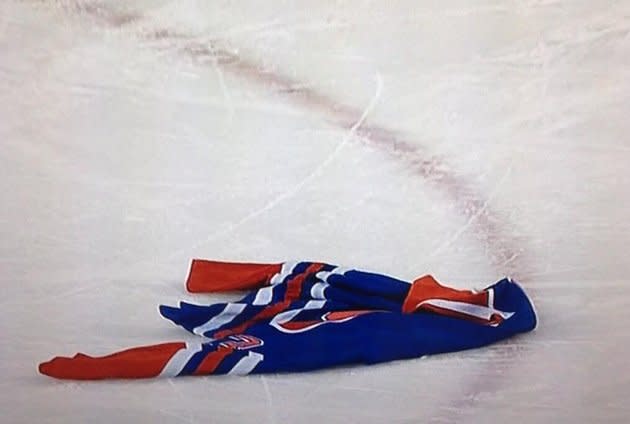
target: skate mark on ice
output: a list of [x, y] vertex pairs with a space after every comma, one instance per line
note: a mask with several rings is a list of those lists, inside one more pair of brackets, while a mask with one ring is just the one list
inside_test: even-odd
[[277, 424], [278, 421], [274, 412], [274, 403], [272, 394], [268, 384], [266, 376], [262, 375], [260, 377], [264, 389], [267, 406], [269, 421], [272, 424]]
[[[295, 196], [307, 185], [312, 181], [321, 175], [325, 168], [329, 166], [336, 158], [344, 147], [356, 133], [358, 129], [364, 122], [377, 103], [382, 93], [382, 77], [377, 73], [375, 77], [376, 83], [375, 93], [358, 120], [352, 126], [333, 150], [315, 169], [289, 189], [278, 195], [258, 210], [252, 212], [223, 230], [216, 232], [205, 239], [190, 246], [186, 249], [195, 249], [209, 242], [225, 236], [229, 234], [251, 221], [276, 207], [283, 202]], [[183, 252], [179, 251], [169, 255], [169, 259]]]
[[[451, 246], [470, 228], [473, 223], [483, 215], [487, 213], [489, 203], [494, 199], [500, 187], [504, 184], [512, 169], [511, 163], [501, 178], [495, 185], [495, 186], [489, 195], [481, 205], [480, 208], [470, 215], [467, 220], [452, 236], [448, 237], [432, 252], [428, 255], [427, 260], [437, 257], [442, 251]], [[506, 257], [501, 264], [504, 266], [515, 260], [520, 254], [516, 252], [509, 257]]]

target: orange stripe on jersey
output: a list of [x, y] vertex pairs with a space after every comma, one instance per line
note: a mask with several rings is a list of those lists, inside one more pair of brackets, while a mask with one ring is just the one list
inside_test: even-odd
[[313, 263], [302, 273], [297, 275], [287, 283], [287, 287], [283, 301], [268, 306], [261, 311], [249, 320], [244, 322], [236, 327], [228, 328], [212, 334], [212, 338], [219, 339], [232, 335], [243, 333], [250, 327], [263, 320], [269, 319], [282, 312], [288, 309], [292, 301], [299, 299], [301, 294], [302, 288], [306, 278], [320, 271], [324, 266], [324, 264], [318, 263]]
[[320, 271], [324, 266], [324, 264], [318, 263], [312, 263], [304, 272], [297, 275], [287, 283], [287, 286], [284, 298], [284, 301], [291, 301], [299, 299], [301, 294], [303, 284], [308, 277]]
[[302, 330], [313, 326], [320, 325], [326, 322], [322, 320], [311, 320], [309, 321], [290, 321], [279, 324], [283, 328], [290, 330]]
[[326, 313], [323, 318], [326, 321], [336, 322], [345, 320], [369, 313], [378, 312], [373, 310], [346, 310], [342, 311], [334, 311]]
[[260, 321], [268, 319], [287, 309], [290, 304], [290, 301], [285, 301], [268, 306], [249, 320], [235, 327], [229, 328], [212, 334], [212, 338], [219, 339], [235, 334], [239, 334], [244, 332], [250, 327]]
[[226, 357], [234, 351], [234, 349], [227, 347], [219, 346], [217, 350], [209, 353], [202, 361], [194, 372], [193, 375], [205, 375], [212, 374], [220, 364], [223, 360]]

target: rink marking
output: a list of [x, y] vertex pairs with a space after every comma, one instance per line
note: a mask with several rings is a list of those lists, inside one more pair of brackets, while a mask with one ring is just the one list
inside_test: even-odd
[[[148, 31], [145, 25], [134, 34], [146, 40], [163, 41], [178, 41], [174, 46], [154, 46], [158, 49], [171, 49], [212, 67], [217, 72], [227, 71], [252, 83], [273, 89], [275, 93], [312, 112], [317, 112], [330, 124], [349, 131], [344, 139], [354, 135], [364, 144], [376, 147], [388, 156], [405, 164], [410, 171], [425, 180], [427, 184], [447, 195], [466, 219], [466, 225], [437, 247], [438, 252], [447, 246], [469, 229], [482, 248], [491, 253], [490, 262], [501, 274], [514, 276], [520, 281], [532, 273], [519, 246], [519, 241], [504, 230], [488, 206], [489, 199], [485, 199], [464, 177], [459, 177], [442, 157], [430, 154], [420, 143], [411, 141], [403, 134], [388, 127], [366, 123], [366, 118], [380, 95], [380, 76], [377, 75], [377, 92], [368, 106], [363, 110], [349, 106], [311, 88], [308, 84], [266, 67], [242, 56], [236, 51], [225, 48], [219, 40], [200, 40], [193, 35], [168, 28], [154, 28]], [[136, 12], [117, 11], [100, 2], [76, 1], [62, 7], [77, 13], [83, 13], [105, 25], [118, 28], [133, 26], [145, 17]], [[211, 235], [210, 239], [220, 237], [273, 208], [282, 201], [292, 196], [319, 173], [319, 167], [295, 186], [218, 234]], [[333, 153], [334, 156], [346, 140], [342, 140]]]

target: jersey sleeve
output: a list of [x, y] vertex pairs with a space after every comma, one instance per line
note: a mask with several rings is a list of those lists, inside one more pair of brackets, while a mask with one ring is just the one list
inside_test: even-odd
[[193, 259], [186, 283], [186, 287], [189, 292], [200, 293], [243, 290], [249, 290], [259, 288], [269, 284], [271, 278], [276, 274], [280, 272], [283, 264], [242, 263], [214, 261], [198, 259]]

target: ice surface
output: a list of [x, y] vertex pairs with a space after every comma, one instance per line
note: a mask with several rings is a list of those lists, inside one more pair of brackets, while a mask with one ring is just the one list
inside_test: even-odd
[[[0, 423], [164, 422], [217, 423], [625, 422], [630, 419], [630, 301], [628, 248], [630, 241], [630, 1], [362, 1], [262, 2], [34, 0], [0, 2], [0, 294]], [[305, 374], [81, 383], [51, 380], [37, 374], [36, 364], [57, 354], [102, 354], [128, 346], [191, 338], [158, 317], [156, 305], [183, 299], [211, 302], [219, 297], [186, 295], [183, 282], [191, 257], [260, 261], [315, 259], [382, 271], [408, 279], [427, 272], [459, 286], [482, 286], [509, 274], [520, 280], [536, 301], [541, 323], [536, 332], [484, 349], [369, 367], [352, 367]]]

